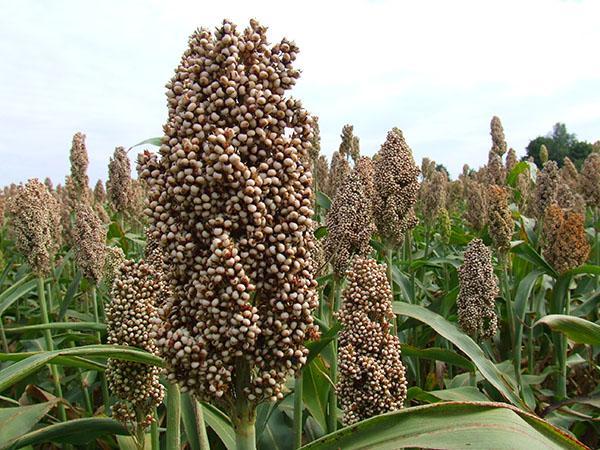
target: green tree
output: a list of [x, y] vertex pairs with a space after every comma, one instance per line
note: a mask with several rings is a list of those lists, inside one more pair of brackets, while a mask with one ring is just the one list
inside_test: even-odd
[[548, 151], [548, 159], [556, 161], [561, 167], [565, 156], [568, 156], [579, 169], [588, 155], [592, 150], [594, 146], [584, 141], [578, 141], [574, 133], [569, 133], [564, 123], [556, 123], [550, 132], [545, 136], [539, 136], [529, 142], [526, 148], [526, 154], [523, 159], [533, 157], [534, 161], [538, 166], [542, 165], [539, 157], [541, 145], [545, 145]]

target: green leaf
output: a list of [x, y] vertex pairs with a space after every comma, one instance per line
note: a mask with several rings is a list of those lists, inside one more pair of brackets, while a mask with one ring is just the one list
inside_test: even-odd
[[331, 206], [331, 199], [324, 193], [320, 191], [318, 191], [316, 195], [316, 204], [320, 207], [325, 210], [329, 210]]
[[328, 230], [326, 226], [320, 226], [314, 231], [314, 235], [316, 238], [317, 239], [321, 239], [326, 236], [328, 235]]
[[236, 446], [235, 433], [230, 419], [221, 411], [209, 403], [202, 403], [205, 421], [208, 426], [210, 426], [219, 437], [228, 450], [236, 450]]
[[431, 403], [442, 401], [458, 401], [477, 402], [481, 401], [485, 402], [490, 400], [476, 388], [472, 386], [464, 386], [448, 389], [429, 391], [425, 391], [415, 385], [409, 389], [410, 393], [410, 398], [413, 398]]
[[401, 348], [403, 355], [408, 356], [413, 356], [426, 359], [442, 361], [465, 369], [471, 372], [475, 370], [475, 365], [468, 359], [449, 349], [439, 348], [433, 348], [421, 349], [402, 343]]
[[[72, 357], [58, 356], [53, 358], [51, 362], [53, 364], [69, 367], [79, 368], [87, 370], [93, 370], [102, 371], [106, 369], [105, 365], [95, 361], [76, 356]], [[0, 361], [14, 361], [16, 362], [21, 361], [35, 355], [38, 355], [42, 352], [20, 352], [18, 353], [0, 353]]]
[[154, 138], [149, 138], [142, 141], [130, 147], [128, 150], [130, 150], [135, 147], [147, 144], [160, 147], [162, 144], [162, 137], [152, 137]]
[[37, 287], [37, 280], [35, 279], [31, 280], [27, 282], [28, 277], [23, 277], [7, 289], [0, 294], [0, 317], [13, 303], [21, 298]]
[[561, 332], [574, 342], [592, 345], [600, 345], [600, 325], [581, 318], [567, 315], [553, 314], [544, 317], [537, 321], [534, 325], [544, 324], [548, 326], [554, 331]]
[[65, 317], [67, 311], [79, 287], [82, 276], [81, 271], [77, 270], [73, 279], [70, 284], [64, 297], [60, 304], [59, 316], [59, 320], [63, 321]]
[[489, 381], [509, 402], [521, 407], [527, 407], [517, 394], [518, 390], [514, 385], [485, 355], [481, 349], [473, 340], [454, 325], [435, 313], [419, 305], [415, 305], [399, 302], [394, 302], [393, 307], [395, 313], [416, 319], [428, 325], [443, 337], [450, 341], [467, 355], [481, 373], [483, 377]]
[[95, 417], [91, 418], [76, 419], [51, 425], [28, 433], [19, 438], [13, 445], [14, 449], [29, 445], [44, 444], [50, 442], [56, 442], [76, 444], [84, 444], [104, 435], [129, 435], [128, 430], [119, 422], [113, 419]]
[[408, 408], [371, 418], [340, 430], [302, 447], [303, 450], [317, 450], [394, 449], [410, 447], [429, 448], [458, 449], [472, 448], [480, 450], [497, 449], [519, 449], [536, 450], [569, 449], [585, 449], [586, 447], [562, 431], [541, 419], [509, 405], [489, 402], [447, 402]]
[[183, 393], [181, 396], [181, 417], [189, 446], [191, 450], [200, 450], [200, 443], [196, 425], [196, 419], [193, 405], [194, 399], [187, 393]]
[[53, 322], [55, 323], [46, 324], [30, 325], [26, 326], [5, 328], [5, 333], [24, 333], [34, 331], [42, 331], [46, 329], [55, 330], [63, 330], [86, 331], [95, 331], [106, 332], [106, 325], [94, 322]]
[[536, 180], [536, 175], [537, 169], [534, 164], [527, 161], [521, 161], [514, 166], [507, 176], [506, 180], [506, 184], [516, 189], [516, 183], [518, 175], [525, 172], [529, 172], [530, 178], [534, 183]]
[[2, 428], [0, 435], [0, 448], [7, 448], [11, 442], [17, 439], [26, 433], [52, 408], [56, 405], [57, 401], [48, 402], [25, 406], [5, 408], [0, 408], [0, 422]]
[[538, 269], [542, 271], [550, 276], [554, 278], [558, 278], [558, 274], [550, 264], [528, 243], [522, 242], [511, 249], [512, 252], [521, 258], [531, 263]]
[[323, 349], [332, 341], [335, 339], [338, 333], [342, 328], [341, 322], [336, 322], [333, 327], [332, 327], [324, 333], [318, 341], [313, 341], [306, 344], [306, 346], [309, 350], [309, 354], [307, 358], [306, 365], [310, 364], [313, 359], [320, 354]]
[[329, 380], [325, 377], [326, 369], [321, 358], [316, 358], [309, 364], [305, 365], [302, 372], [303, 384], [303, 400], [306, 407], [312, 416], [317, 422], [323, 430], [327, 430], [327, 405], [330, 389]]

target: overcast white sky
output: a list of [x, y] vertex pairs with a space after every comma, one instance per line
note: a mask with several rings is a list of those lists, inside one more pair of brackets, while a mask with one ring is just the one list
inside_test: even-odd
[[353, 123], [364, 154], [373, 154], [383, 142], [388, 129], [400, 126], [418, 162], [424, 155], [446, 165], [455, 176], [465, 162], [475, 167], [485, 162], [490, 145], [489, 122], [494, 113], [502, 119], [509, 146], [514, 147], [521, 156], [529, 139], [548, 132], [558, 120], [582, 140], [600, 140], [600, 1], [343, 1], [262, 2], [236, 1], [46, 1], [0, 1], [0, 185], [48, 175], [60, 183], [69, 170], [68, 153], [74, 132], [86, 132], [92, 181], [106, 177], [106, 164], [116, 145], [130, 146], [149, 137], [159, 136], [166, 117], [164, 86], [178, 63], [190, 33], [198, 26], [216, 27], [225, 16], [244, 26], [253, 16], [269, 27], [271, 43], [285, 36], [296, 41], [302, 51], [296, 65], [304, 72], [292, 95], [302, 99], [307, 109], [321, 117], [322, 149], [329, 156], [338, 146], [341, 127], [346, 123]]

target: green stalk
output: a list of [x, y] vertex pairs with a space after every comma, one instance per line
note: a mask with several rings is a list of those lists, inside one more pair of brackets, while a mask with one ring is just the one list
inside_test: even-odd
[[[101, 373], [100, 375], [101, 387], [105, 412], [108, 415], [110, 408], [110, 401], [109, 403], [110, 396], [107, 382], [105, 374]], [[95, 284], [92, 284], [90, 290], [93, 305], [93, 309], [94, 319], [96, 323], [101, 324], [100, 319], [98, 303], [97, 294], [97, 288]], [[102, 343], [101, 333], [97, 330], [96, 335], [98, 341], [98, 345]]]
[[534, 342], [533, 329], [533, 325], [535, 321], [535, 313], [530, 313], [530, 319], [528, 325], [529, 326], [528, 333], [527, 347], [528, 351], [528, 374], [533, 375], [535, 371], [535, 353]]
[[0, 338], [2, 342], [2, 344], [3, 352], [8, 353], [9, 351], [8, 343], [4, 329], [2, 317], [0, 315]]
[[166, 450], [180, 450], [180, 432], [181, 410], [181, 399], [179, 385], [172, 383], [168, 383], [167, 388], [167, 419], [166, 442]]
[[[567, 338], [561, 333], [554, 333], [555, 338], [554, 341], [557, 348], [555, 349], [559, 370], [556, 382], [555, 393], [557, 400], [563, 400], [567, 398]], [[569, 316], [570, 310], [570, 291], [567, 287], [566, 292], [566, 296], [564, 308], [564, 314]]]
[[236, 436], [236, 450], [256, 450], [255, 424], [256, 420], [256, 409], [254, 404], [248, 400], [247, 396], [243, 390], [250, 385], [250, 375], [248, 363], [245, 359], [239, 358], [236, 364], [235, 390], [236, 398], [232, 410], [231, 418]]
[[[331, 362], [331, 367], [330, 378], [333, 384], [330, 389], [329, 393], [328, 402], [327, 431], [330, 433], [335, 432], [337, 428], [337, 396], [335, 390], [335, 386], [337, 382], [337, 338], [331, 341], [333, 359]], [[331, 288], [330, 297], [331, 312], [330, 325], [332, 325], [334, 320], [334, 314], [339, 308], [339, 295], [338, 291], [339, 285], [339, 281], [335, 275], [334, 275]]]
[[[38, 291], [42, 324], [50, 324], [46, 300], [44, 280], [43, 276], [38, 276], [37, 280], [38, 282]], [[55, 393], [58, 398], [62, 399], [63, 395], [57, 366], [52, 364], [49, 367], [55, 389]], [[44, 334], [45, 343], [48, 351], [54, 351], [54, 346], [50, 329], [45, 329], [43, 334]], [[64, 404], [60, 403], [58, 405], [58, 412], [60, 420], [64, 422], [67, 420]]]
[[199, 446], [200, 450], [210, 450], [210, 446], [207, 433], [202, 404], [198, 400], [192, 399], [196, 419], [196, 423], [197, 431], [199, 439]]
[[507, 267], [508, 265], [508, 260], [505, 254], [502, 258], [502, 284], [504, 297], [506, 301], [507, 313], [507, 317], [509, 328], [510, 339], [513, 344], [513, 363], [517, 385], [520, 391], [522, 387], [521, 371], [522, 341], [522, 324], [518, 323], [517, 325], [513, 308], [512, 296], [510, 288], [509, 276]]
[[[388, 244], [386, 250], [386, 257], [387, 273], [390, 284], [391, 293], [392, 297], [392, 301], [395, 301], [395, 296], [393, 276], [393, 256], [394, 250], [392, 246]], [[394, 335], [397, 335], [398, 323], [399, 318], [397, 316], [392, 324], [393, 329], [392, 330]]]
[[152, 450], [160, 450], [160, 439], [158, 425], [158, 420], [159, 420], [156, 407], [153, 407], [153, 417], [154, 419], [151, 424], [151, 446]]
[[294, 392], [294, 448], [298, 449], [302, 446], [303, 424], [302, 416], [303, 410], [303, 403], [302, 399], [303, 393], [303, 380], [302, 373], [301, 371], [295, 379]]

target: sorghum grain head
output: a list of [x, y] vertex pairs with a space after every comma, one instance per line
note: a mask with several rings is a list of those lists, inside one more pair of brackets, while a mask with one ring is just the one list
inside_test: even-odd
[[506, 168], [506, 173], [509, 174], [517, 163], [518, 162], [515, 150], [511, 147], [508, 151], [506, 158], [505, 164]]
[[488, 163], [486, 167], [486, 180], [489, 185], [504, 185], [506, 180], [506, 170], [499, 155], [493, 151], [490, 151], [489, 154]]
[[80, 203], [75, 210], [74, 247], [75, 260], [84, 277], [96, 284], [102, 279], [106, 253], [106, 231], [102, 222], [91, 206], [84, 203]]
[[511, 212], [508, 205], [508, 192], [506, 188], [491, 184], [488, 188], [487, 206], [488, 212], [488, 232], [493, 241], [494, 247], [500, 255], [505, 255], [510, 249], [510, 244], [514, 228], [514, 223]]
[[543, 217], [548, 206], [555, 201], [557, 188], [560, 182], [560, 176], [558, 167], [555, 161], [547, 161], [544, 165], [542, 170], [538, 174], [534, 193], [532, 206], [535, 217], [539, 219]]
[[555, 202], [547, 208], [544, 220], [543, 251], [543, 255], [548, 261], [560, 274], [584, 264], [589, 255], [590, 247], [585, 235], [583, 215], [575, 212], [562, 210]]
[[421, 173], [424, 180], [430, 178], [433, 174], [435, 171], [436, 165], [435, 161], [432, 160], [427, 157], [422, 158], [421, 169]]
[[114, 210], [118, 212], [125, 212], [130, 205], [131, 187], [131, 171], [130, 162], [124, 147], [117, 147], [114, 152], [113, 156], [110, 160], [108, 168], [109, 170], [108, 182], [107, 183], [108, 197]]
[[498, 320], [495, 308], [495, 298], [499, 294], [498, 281], [493, 269], [491, 252], [480, 239], [474, 239], [468, 246], [464, 254], [464, 261], [459, 270], [459, 292], [457, 301], [459, 322], [462, 329], [470, 335], [476, 338], [490, 338], [496, 333]]
[[73, 137], [71, 150], [70, 151], [71, 175], [70, 179], [72, 183], [73, 192], [70, 198], [75, 201], [72, 203], [87, 202], [89, 199], [89, 179], [87, 174], [88, 164], [89, 164], [87, 151], [85, 143], [86, 135], [78, 131]]
[[548, 154], [548, 150], [544, 143], [542, 144], [539, 151], [539, 158], [540, 160], [542, 165], [545, 165], [548, 160], [549, 156]]
[[585, 209], [586, 205], [585, 201], [582, 196], [575, 191], [565, 182], [560, 182], [557, 187], [556, 192], [555, 201], [559, 207], [563, 209], [581, 214], [585, 214]]
[[318, 116], [312, 116], [313, 122], [313, 137], [311, 140], [311, 147], [309, 153], [310, 158], [311, 162], [315, 163], [320, 156], [321, 144], [321, 140], [319, 124], [319, 120]]
[[368, 258], [356, 257], [347, 275], [348, 283], [343, 293], [342, 306], [338, 316], [343, 328], [339, 336], [338, 364], [339, 376], [336, 388], [344, 414], [343, 419], [344, 424], [349, 425], [370, 417], [402, 408], [406, 398], [407, 386], [404, 367], [401, 358], [401, 349], [398, 337], [390, 333], [390, 320], [394, 319], [392, 308], [392, 296], [385, 267]]
[[576, 167], [568, 156], [565, 156], [562, 167], [560, 170], [560, 174], [563, 182], [567, 184], [573, 191], [577, 191], [579, 187], [579, 180], [580, 176]]
[[466, 207], [464, 213], [464, 217], [468, 224], [475, 230], [480, 231], [484, 228], [487, 222], [487, 202], [485, 189], [484, 185], [470, 178], [465, 178], [465, 190], [464, 188]]
[[580, 190], [588, 206], [594, 208], [600, 208], [600, 153], [593, 152], [588, 155], [585, 161], [581, 172], [580, 183]]
[[332, 156], [331, 165], [329, 172], [327, 193], [332, 200], [337, 194], [338, 189], [351, 173], [352, 169], [346, 157], [341, 152], [335, 151]]
[[44, 183], [46, 186], [48, 190], [48, 191], [52, 193], [54, 190], [53, 183], [51, 179], [52, 178], [46, 177], [44, 181]]
[[497, 116], [493, 116], [490, 123], [492, 142], [492, 152], [501, 157], [506, 153], [507, 147], [503, 128], [502, 124], [500, 120]]
[[44, 184], [37, 179], [31, 179], [24, 185], [19, 186], [15, 193], [9, 198], [8, 207], [11, 230], [14, 236], [16, 249], [26, 258], [33, 272], [37, 275], [43, 276], [48, 274], [52, 268], [53, 261], [59, 246], [59, 237], [61, 232], [59, 207], [57, 201]]
[[94, 199], [95, 203], [100, 204], [104, 204], [106, 200], [106, 193], [104, 183], [100, 180], [98, 180], [94, 188]]
[[448, 181], [445, 172], [434, 170], [421, 184], [419, 192], [419, 204], [425, 223], [430, 226], [434, 224], [442, 208], [444, 208], [446, 204], [446, 194]]
[[451, 233], [451, 228], [452, 224], [447, 208], [441, 208], [439, 215], [439, 222], [440, 238], [442, 242], [446, 245], [448, 245], [450, 241]]
[[329, 176], [329, 169], [327, 160], [324, 155], [320, 155], [316, 161], [314, 168], [314, 176], [316, 181], [317, 191], [321, 191], [325, 192], [327, 188], [328, 184]]

